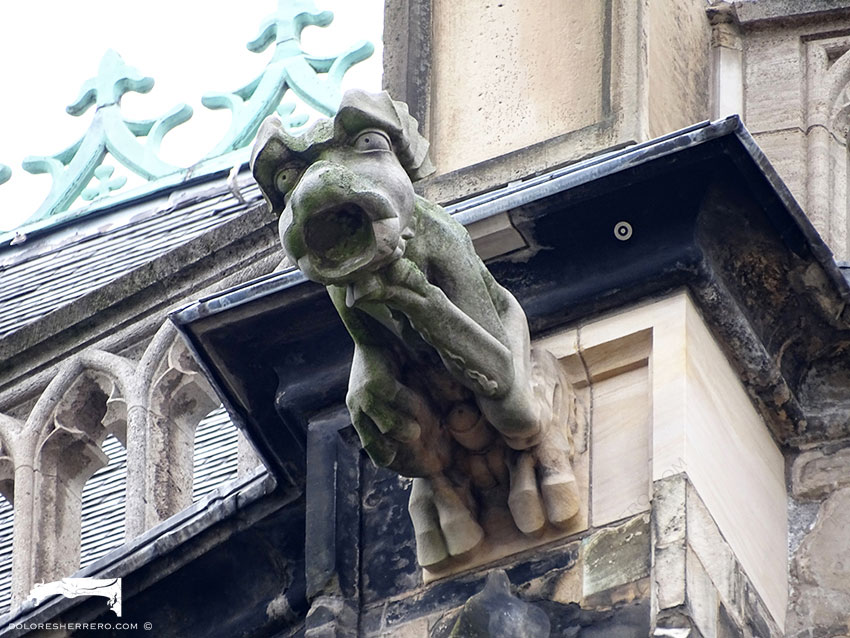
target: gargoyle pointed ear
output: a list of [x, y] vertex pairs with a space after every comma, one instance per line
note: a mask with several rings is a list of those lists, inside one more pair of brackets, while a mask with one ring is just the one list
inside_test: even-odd
[[[399, 159], [413, 182], [435, 173], [435, 169], [428, 154], [429, 142], [419, 133], [417, 120], [409, 114], [409, 108], [406, 103], [393, 100], [392, 103], [401, 123], [403, 131], [403, 140], [408, 144], [403, 151], [404, 157]], [[401, 155], [401, 148], [396, 152]]]
[[252, 152], [250, 164], [253, 175], [266, 199], [275, 213], [279, 215], [285, 206], [284, 195], [275, 188], [275, 175], [279, 166], [286, 161], [289, 151], [286, 144], [287, 135], [283, 129], [280, 120], [273, 115], [264, 120], [258, 132]]

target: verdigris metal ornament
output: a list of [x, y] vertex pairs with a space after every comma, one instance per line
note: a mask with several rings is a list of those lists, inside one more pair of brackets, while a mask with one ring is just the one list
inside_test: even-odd
[[77, 116], [84, 114], [93, 104], [96, 108], [91, 125], [83, 137], [70, 147], [52, 156], [29, 156], [23, 162], [24, 169], [33, 174], [49, 173], [53, 179], [52, 187], [46, 199], [27, 223], [35, 222], [67, 210], [95, 177], [100, 183], [87, 192], [87, 199], [93, 199], [121, 187], [126, 180], [110, 179], [112, 171], [106, 168], [97, 173], [107, 153], [111, 154], [117, 161], [147, 180], [157, 179], [181, 169], [159, 159], [158, 154], [161, 142], [165, 134], [191, 117], [192, 109], [188, 105], [180, 104], [158, 119], [137, 121], [124, 119], [120, 107], [121, 96], [129, 92], [147, 93], [153, 88], [154, 80], [129, 67], [115, 51], [109, 49], [102, 59], [97, 76], [84, 84], [77, 100], [66, 109], [70, 115]]
[[370, 42], [360, 41], [339, 55], [325, 57], [313, 56], [302, 50], [301, 33], [306, 26], [328, 26], [333, 20], [333, 12], [317, 10], [314, 0], [280, 0], [277, 12], [265, 20], [258, 36], [246, 45], [250, 51], [260, 53], [274, 42], [275, 48], [273, 56], [261, 75], [245, 86], [231, 93], [209, 93], [202, 98], [202, 104], [210, 109], [229, 109], [232, 114], [231, 124], [226, 134], [208, 156], [213, 157], [247, 146], [254, 138], [263, 120], [276, 112], [283, 118], [283, 124], [288, 128], [296, 128], [306, 123], [306, 117], [292, 115], [294, 104], [280, 102], [287, 89], [324, 115], [333, 115], [338, 108], [342, 95], [340, 86], [344, 75], [352, 65], [369, 57], [375, 49]]

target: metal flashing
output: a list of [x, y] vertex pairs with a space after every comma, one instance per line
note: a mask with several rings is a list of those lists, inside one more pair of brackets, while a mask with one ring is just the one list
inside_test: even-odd
[[[481, 221], [570, 189], [607, 175], [611, 175], [655, 158], [667, 156], [680, 150], [745, 130], [738, 116], [734, 115], [716, 122], [702, 122], [658, 138], [620, 150], [601, 154], [562, 168], [510, 184], [443, 207], [465, 225]], [[306, 282], [306, 278], [294, 268], [265, 276], [201, 299], [171, 314], [172, 320], [179, 325], [185, 325], [220, 312]]]

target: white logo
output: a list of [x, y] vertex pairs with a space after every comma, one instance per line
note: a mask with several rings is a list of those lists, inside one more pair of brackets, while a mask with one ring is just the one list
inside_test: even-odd
[[37, 584], [30, 593], [29, 598], [35, 600], [36, 606], [51, 596], [59, 595], [69, 598], [73, 598], [85, 596], [101, 596], [107, 598], [107, 605], [121, 618], [122, 606], [122, 589], [121, 578], [110, 578], [106, 579], [92, 578], [63, 578], [62, 580], [43, 584]]

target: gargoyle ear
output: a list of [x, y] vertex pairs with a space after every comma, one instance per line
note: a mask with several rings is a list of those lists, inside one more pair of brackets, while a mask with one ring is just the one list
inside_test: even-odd
[[413, 181], [420, 179], [434, 172], [434, 168], [427, 155], [429, 143], [418, 131], [418, 123], [409, 113], [408, 107], [405, 103], [392, 100], [387, 92], [370, 93], [357, 89], [344, 93], [335, 121], [338, 137], [343, 137], [342, 133], [351, 137], [368, 128], [376, 128], [388, 134], [392, 142], [394, 151], [402, 166]]
[[400, 161], [413, 182], [434, 173], [436, 169], [433, 165], [428, 154], [429, 142], [419, 133], [417, 120], [409, 114], [409, 108], [406, 103], [393, 100], [392, 103], [400, 122], [403, 133], [403, 142], [407, 144], [404, 153], [404, 158], [400, 157]]
[[278, 191], [275, 185], [275, 177], [277, 168], [286, 162], [286, 157], [290, 154], [285, 141], [287, 137], [282, 128], [280, 120], [273, 115], [264, 120], [260, 128], [254, 145], [250, 164], [253, 175], [261, 191], [275, 213], [279, 215], [285, 207], [284, 195]]

